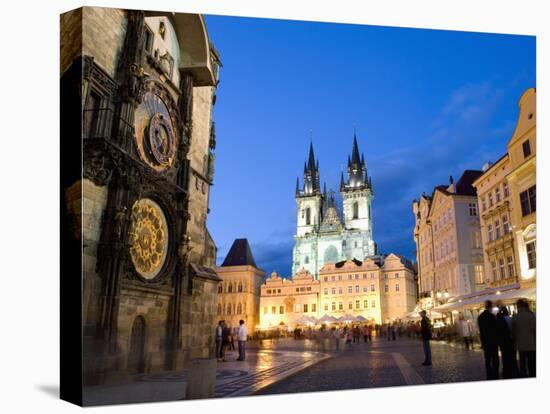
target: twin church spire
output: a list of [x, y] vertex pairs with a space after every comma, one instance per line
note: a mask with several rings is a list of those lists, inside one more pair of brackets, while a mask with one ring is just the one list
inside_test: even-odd
[[[368, 177], [364, 154], [360, 155], [355, 132], [354, 136], [351, 156], [348, 156], [347, 169], [347, 181], [344, 177], [344, 172], [341, 173], [340, 186], [340, 191], [368, 188], [372, 189], [370, 176]], [[296, 182], [296, 197], [300, 196], [323, 195], [326, 201], [327, 197], [326, 182], [321, 194], [320, 181], [319, 160], [315, 158], [312, 141], [310, 144], [308, 159], [304, 164], [303, 186], [300, 190], [300, 181], [298, 176]]]

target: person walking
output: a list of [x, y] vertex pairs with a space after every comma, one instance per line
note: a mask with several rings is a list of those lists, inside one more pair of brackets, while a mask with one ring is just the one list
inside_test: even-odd
[[245, 325], [244, 320], [240, 319], [242, 320], [239, 320], [239, 327], [237, 336], [238, 342], [238, 346], [239, 356], [237, 360], [240, 361], [244, 361], [245, 359], [245, 347], [247, 339], [247, 329]]
[[218, 361], [222, 361], [224, 359], [223, 346], [223, 333], [224, 321], [222, 320], [221, 319], [216, 327], [215, 337], [216, 347], [216, 357]]
[[432, 337], [432, 329], [430, 320], [427, 316], [425, 309], [420, 312], [421, 317], [421, 321], [420, 325], [421, 329], [421, 334], [425, 359], [422, 365], [427, 366], [432, 366], [432, 357], [431, 352], [430, 341]]
[[392, 341], [395, 341], [396, 339], [396, 326], [394, 322], [391, 326], [391, 337]]
[[363, 335], [364, 343], [368, 343], [368, 335], [369, 329], [368, 325], [364, 325], [363, 328]]
[[480, 339], [484, 354], [487, 380], [499, 379], [499, 359], [498, 352], [497, 329], [497, 323], [492, 302], [489, 300], [485, 302], [485, 309], [478, 317], [478, 324], [480, 335]]
[[519, 377], [536, 377], [536, 319], [535, 314], [529, 308], [528, 301], [521, 299], [517, 301], [518, 312], [512, 318], [512, 337], [519, 353]]
[[497, 339], [500, 350], [503, 368], [502, 371], [504, 379], [515, 378], [518, 376], [518, 369], [516, 357], [516, 350], [512, 336], [512, 322], [507, 309], [505, 306], [501, 306], [497, 315]]
[[473, 343], [472, 338], [473, 334], [472, 329], [469, 322], [464, 318], [463, 314], [460, 314], [458, 324], [458, 333], [463, 339], [466, 350], [473, 349]]

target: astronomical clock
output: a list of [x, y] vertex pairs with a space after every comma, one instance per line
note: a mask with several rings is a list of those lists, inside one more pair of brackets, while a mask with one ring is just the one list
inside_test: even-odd
[[141, 159], [156, 171], [161, 172], [172, 166], [176, 154], [177, 142], [178, 137], [174, 126], [173, 115], [170, 111], [162, 96], [149, 90], [145, 94], [134, 115], [134, 124], [136, 145]]

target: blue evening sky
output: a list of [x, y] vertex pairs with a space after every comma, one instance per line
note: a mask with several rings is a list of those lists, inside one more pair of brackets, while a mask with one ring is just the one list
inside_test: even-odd
[[340, 173], [351, 151], [354, 126], [357, 130], [359, 148], [364, 154], [375, 192], [373, 204], [373, 233], [381, 253], [395, 252], [414, 259], [412, 200], [423, 192], [430, 193], [435, 185], [447, 183], [451, 174], [457, 180], [464, 169], [480, 169], [485, 162], [500, 158], [513, 131], [518, 113], [518, 100], [525, 89], [535, 86], [535, 38], [530, 36], [504, 35], [216, 16], [206, 16], [209, 36], [220, 53], [223, 64], [215, 109], [217, 141], [214, 185], [212, 189], [208, 227], [218, 247], [218, 264], [222, 261], [235, 238], [248, 238], [258, 266], [269, 273], [274, 270], [285, 276], [290, 276], [296, 220], [295, 179], [301, 175], [311, 136], [320, 166], [321, 182], [326, 180], [328, 188], [338, 191]]

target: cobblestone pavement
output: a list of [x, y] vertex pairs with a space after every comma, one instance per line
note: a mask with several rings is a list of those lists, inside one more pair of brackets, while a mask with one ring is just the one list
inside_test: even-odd
[[422, 366], [423, 356], [422, 344], [419, 340], [404, 338], [393, 341], [379, 339], [370, 344], [356, 344], [346, 345], [342, 351], [333, 355], [333, 357], [263, 389], [255, 393], [260, 395], [285, 393], [323, 391], [407, 385], [414, 385], [453, 382], [485, 380], [483, 356], [480, 350], [466, 350], [462, 347], [435, 341], [431, 343], [433, 364], [429, 367]]
[[[279, 380], [311, 366], [330, 356], [317, 351], [312, 341], [296, 341], [290, 340], [251, 342], [247, 350], [247, 356], [245, 361], [236, 361], [237, 351], [226, 352], [226, 362], [218, 362], [216, 378], [215, 398], [244, 395], [248, 395]], [[84, 398], [86, 405], [98, 405], [180, 400], [185, 398], [186, 392], [187, 371], [183, 370], [148, 374], [136, 375], [130, 384], [95, 386], [84, 387]]]

